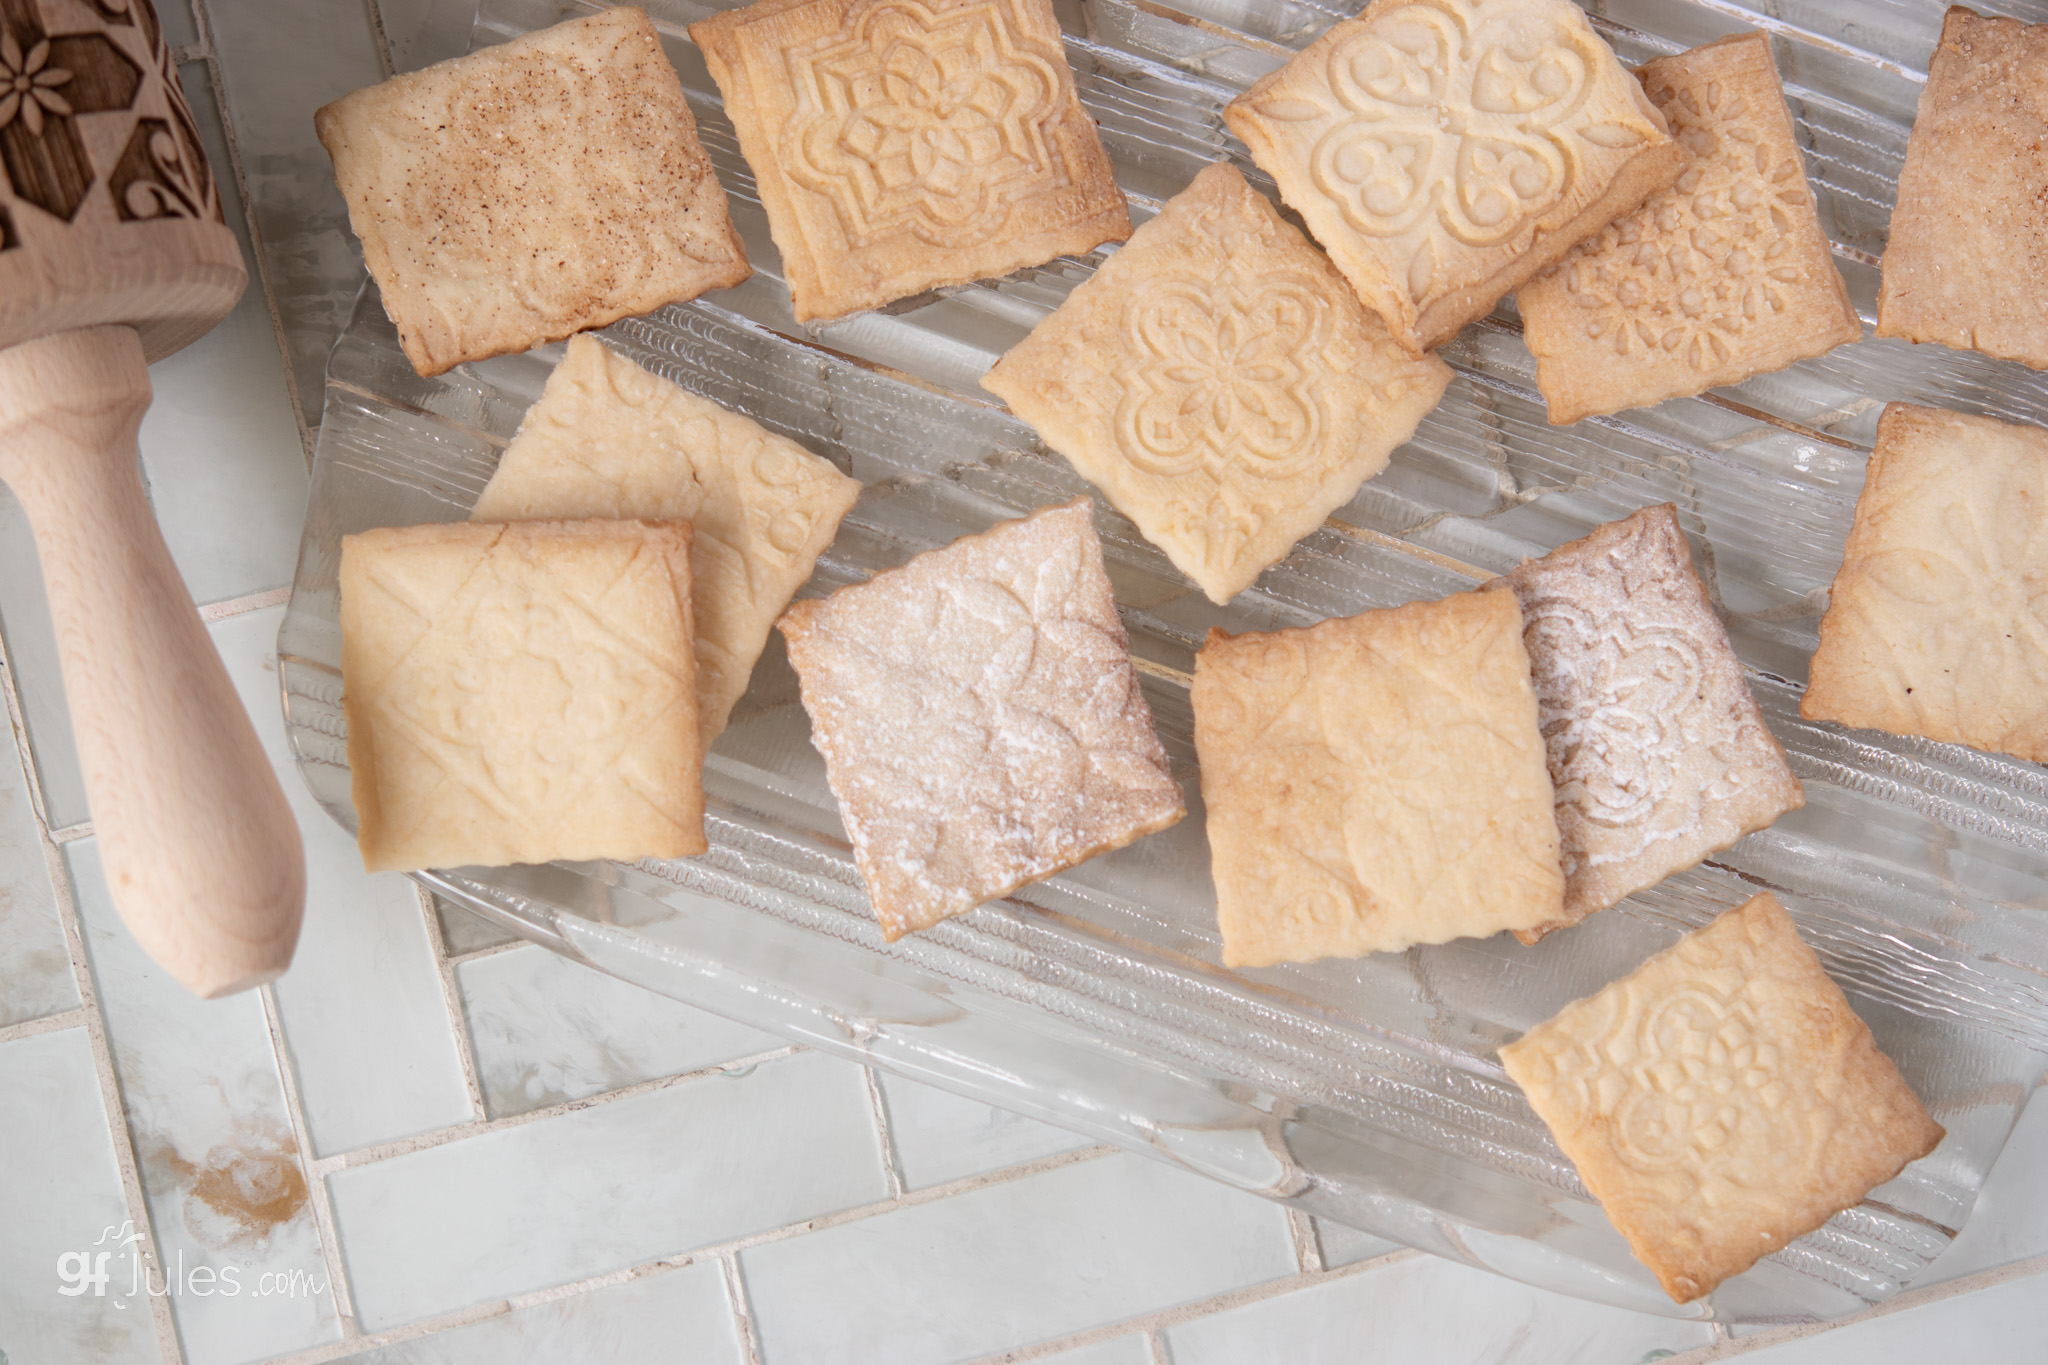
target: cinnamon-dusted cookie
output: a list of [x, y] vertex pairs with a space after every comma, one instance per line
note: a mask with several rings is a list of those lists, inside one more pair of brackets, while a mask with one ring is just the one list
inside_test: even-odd
[[1488, 586], [1519, 598], [1553, 785], [1566, 886], [1560, 918], [1517, 935], [1529, 944], [1679, 872], [1805, 803], [1802, 789], [1765, 724], [1700, 579], [1670, 503], [1636, 512], [1520, 567]]
[[1885, 408], [1841, 568], [1835, 579], [1800, 712], [1807, 718], [1951, 742], [2040, 762], [2048, 761], [2048, 482], [2048, 431], [1905, 403]]
[[1443, 343], [1573, 246], [1675, 181], [1686, 159], [1638, 84], [1569, 0], [1375, 0], [1360, 16], [1339, 23], [1282, 69], [1262, 79], [1226, 109], [1226, 119], [1356, 289], [1404, 345], [1417, 352]]
[[609, 858], [677, 857], [703, 853], [701, 764], [691, 643], [689, 525], [681, 522], [536, 521], [507, 525], [465, 523], [378, 529], [343, 538], [340, 575], [345, 714], [360, 851], [370, 871]]
[[1213, 628], [1197, 659], [1192, 701], [1225, 965], [1254, 966], [1390, 950], [1543, 925], [1559, 917], [1563, 890], [1557, 827], [1519, 610], [1511, 594], [1474, 592], [1331, 620], [1306, 628], [1234, 637]]
[[1218, 604], [1243, 590], [1377, 473], [1439, 400], [1452, 372], [1436, 357], [1412, 357], [1362, 305], [1327, 259], [1229, 164], [1210, 165], [981, 381], [1057, 448]]
[[1675, 184], [1572, 250], [1557, 266], [1521, 287], [1516, 298], [1552, 424], [1699, 393], [1783, 367], [1861, 338], [1861, 326], [1818, 220], [1767, 37], [1751, 31], [1648, 63], [1638, 74], [1691, 160]]
[[459, 363], [516, 351], [744, 281], [751, 272], [675, 72], [642, 10], [623, 7], [561, 24], [355, 92], [316, 112], [316, 129], [330, 156], [368, 265], [409, 359], [422, 375], [438, 374]]
[[1049, 0], [762, 0], [691, 25], [752, 167], [800, 321], [833, 318], [938, 287], [1004, 274], [1129, 237], [1131, 220], [1092, 120], [1082, 107]]
[[699, 724], [707, 748], [746, 689], [775, 619], [806, 580], [860, 491], [860, 484], [800, 445], [638, 366], [589, 336], [577, 336], [523, 422], [471, 514], [477, 522], [596, 517], [691, 521], [690, 553]]
[[2048, 197], [2048, 26], [1984, 17], [1960, 6], [1948, 9], [1911, 132], [1883, 258], [1876, 335], [1949, 345], [2048, 369], [2048, 253], [2042, 242], [2042, 204]]
[[827, 597], [795, 603], [779, 622], [862, 876], [886, 938], [921, 929], [1176, 823], [1185, 811], [1138, 683], [1086, 500], [1049, 508], [959, 540]]
[[1632, 1249], [1676, 1302], [1691, 1302], [1848, 1207], [1934, 1149], [1944, 1135], [1770, 894], [1764, 892], [1499, 1050], [1501, 1061]]

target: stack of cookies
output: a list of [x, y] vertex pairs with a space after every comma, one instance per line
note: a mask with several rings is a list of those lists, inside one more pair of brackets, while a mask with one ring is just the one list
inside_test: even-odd
[[[349, 746], [363, 858], [374, 869], [704, 853], [702, 765], [778, 624], [883, 938], [920, 931], [1176, 823], [1187, 809], [1135, 671], [1087, 501], [997, 524], [851, 587], [793, 605], [860, 488], [818, 455], [578, 333], [746, 280], [751, 270], [655, 26], [620, 7], [353, 94], [318, 116], [371, 271], [419, 373], [569, 338], [563, 357], [466, 523], [378, 530], [346, 538], [341, 569]], [[1767, 39], [1741, 34], [1626, 71], [1569, 0], [1376, 0], [1235, 100], [1225, 117], [1307, 232], [1225, 164], [1210, 165], [1136, 232], [1045, 0], [762, 0], [691, 26], [753, 171], [799, 324], [1124, 243], [984, 379], [1217, 605], [1243, 592], [1389, 463], [1455, 377], [1433, 351], [1514, 292], [1551, 420], [1562, 424], [1741, 382], [1862, 336], [1818, 216]], [[1718, 852], [1803, 804], [1667, 505], [1639, 510], [1473, 591], [1268, 633], [1208, 633], [1190, 692], [1224, 967], [1249, 969], [1511, 932], [1530, 946]], [[1761, 895], [1501, 1050], [1502, 1063], [1666, 1291], [1687, 1302], [1855, 1202], [1943, 1137], [1773, 898]], [[2048, 433], [1897, 403], [1886, 410], [1801, 710], [1806, 716], [2048, 760]], [[1950, 10], [1903, 172], [1877, 330], [2048, 366], [2044, 267], [2024, 247], [2048, 180], [2032, 74], [2048, 54], [2045, 30]]]

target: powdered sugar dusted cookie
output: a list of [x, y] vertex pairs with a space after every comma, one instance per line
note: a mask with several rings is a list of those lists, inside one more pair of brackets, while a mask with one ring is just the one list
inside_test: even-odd
[[805, 581], [860, 491], [860, 484], [796, 443], [653, 374], [588, 336], [573, 338], [538, 403], [528, 413], [471, 514], [476, 521], [521, 521], [539, 518], [598, 517], [691, 521], [693, 532], [690, 549], [699, 723], [706, 747], [724, 729], [728, 715], [746, 689], [775, 619]]
[[1686, 159], [1639, 85], [1569, 0], [1376, 0], [1358, 16], [1338, 24], [1278, 72], [1267, 76], [1227, 107], [1226, 118], [1363, 299], [1411, 351], [1438, 346], [1579, 242], [1673, 183]]
[[1231, 636], [1213, 629], [1198, 657], [1192, 699], [1225, 965], [1252, 966], [1366, 953], [1534, 927], [1557, 919], [1563, 899], [1558, 836], [1519, 609], [1508, 593], [1465, 593], [1274, 633]]
[[680, 85], [644, 12], [623, 7], [561, 24], [355, 92], [317, 111], [316, 128], [331, 157], [368, 265], [408, 357], [422, 375], [435, 375], [459, 363], [516, 351], [741, 282], [751, 272]]
[[1327, 259], [1226, 164], [1205, 170], [986, 376], [982, 384], [1032, 424], [1218, 604], [1241, 591], [1382, 468], [1444, 392], [1452, 371], [1435, 357], [1411, 357], [1359, 301]]
[[1641, 510], [1520, 567], [1489, 586], [1519, 598], [1553, 785], [1566, 885], [1561, 917], [1518, 935], [1529, 944], [1696, 863], [1804, 803], [1803, 791], [1763, 720], [1693, 562], [1671, 504]]
[[1983, 17], [1959, 6], [1948, 9], [1917, 108], [1890, 223], [1878, 301], [1877, 335], [1944, 344], [2048, 369], [2048, 255], [2040, 246], [2042, 203], [2048, 196], [2048, 25], [2028, 25], [2007, 17]]
[[1801, 708], [1804, 717], [1957, 743], [2042, 763], [2048, 759], [2048, 471], [2048, 431], [1904, 403], [1885, 408], [1841, 568], [1834, 582]]
[[1572, 250], [1561, 263], [1518, 290], [1517, 303], [1553, 424], [1653, 404], [1768, 372], [1861, 338], [1862, 329], [1819, 223], [1767, 37], [1752, 31], [1648, 63], [1639, 73], [1647, 91], [1692, 159], [1675, 184]]
[[1689, 1303], [1845, 1209], [1934, 1149], [1944, 1136], [1770, 893], [1761, 894], [1500, 1050], [1502, 1062], [1633, 1250], [1675, 1301]]
[[706, 851], [691, 634], [688, 524], [632, 521], [536, 521], [511, 525], [461, 524], [378, 529], [343, 538], [340, 580], [348, 751], [362, 857], [371, 871], [610, 858], [680, 857]]
[[884, 935], [893, 940], [1174, 824], [1185, 812], [1138, 684], [1086, 500], [1046, 509], [934, 550], [862, 584], [792, 606], [780, 621], [828, 776]]
[[831, 318], [942, 286], [1003, 274], [1130, 236], [1129, 214], [1092, 121], [1081, 105], [1050, 0], [761, 0], [693, 24], [690, 30], [725, 98], [781, 254], [798, 321]]

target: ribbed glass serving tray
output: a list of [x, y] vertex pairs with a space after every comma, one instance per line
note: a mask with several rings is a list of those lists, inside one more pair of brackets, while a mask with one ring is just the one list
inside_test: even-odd
[[[1869, 340], [1728, 391], [1562, 429], [1548, 427], [1510, 305], [1445, 349], [1459, 377], [1388, 470], [1229, 608], [1215, 608], [1099, 499], [1098, 521], [1149, 701], [1191, 808], [1182, 825], [1004, 901], [887, 945], [871, 917], [778, 640], [707, 763], [709, 855], [688, 861], [443, 870], [419, 877], [439, 895], [617, 976], [784, 1035], [1165, 1159], [1311, 1212], [1552, 1289], [1652, 1312], [1750, 1322], [1837, 1317], [1898, 1292], [1960, 1228], [2048, 1054], [2048, 771], [1959, 748], [1804, 723], [1796, 705], [1882, 403], [1899, 398], [2048, 424], [2048, 385], [2029, 371], [1978, 356]], [[1768, 720], [1807, 789], [1807, 806], [1719, 857], [1531, 949], [1503, 936], [1353, 960], [1240, 972], [1220, 968], [1186, 689], [1193, 653], [1209, 626], [1268, 629], [1454, 592], [1648, 503], [1674, 501]], [[1672, 1305], [1627, 1250], [1494, 1059], [1495, 1047], [1762, 888], [1773, 889], [1949, 1135], [1937, 1152], [1862, 1204], [1686, 1309]], [[711, 11], [683, 0], [652, 0], [758, 273], [744, 286], [609, 328], [604, 339], [641, 363], [803, 442], [868, 485], [805, 592], [822, 593], [993, 523], [1089, 491], [1072, 469], [977, 388], [983, 373], [1100, 260], [1063, 261], [816, 329], [795, 325], [753, 181], [685, 24]], [[353, 829], [340, 700], [337, 564], [340, 537], [373, 526], [462, 519], [561, 351], [555, 346], [421, 380], [405, 361], [373, 288], [333, 353], [301, 561], [280, 645], [285, 707], [304, 778], [336, 820]], [[1870, 318], [1896, 174], [1942, 10], [1921, 0], [1770, 0], [1768, 16], [1722, 0], [1617, 0], [1593, 5], [1595, 23], [1630, 64], [1751, 26], [1772, 34], [1823, 218], [1859, 308]], [[1140, 222], [1208, 162], [1227, 156], [1271, 192], [1220, 120], [1223, 105], [1349, 10], [1272, 0], [1059, 0], [1069, 59]], [[485, 0], [476, 39], [486, 43], [595, 8], [556, 0]]]

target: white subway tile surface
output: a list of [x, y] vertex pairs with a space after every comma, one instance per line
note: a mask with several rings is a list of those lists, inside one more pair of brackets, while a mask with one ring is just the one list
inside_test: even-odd
[[660, 1272], [547, 1301], [477, 1322], [347, 1357], [343, 1365], [566, 1365], [570, 1362], [613, 1362], [623, 1365], [672, 1360], [694, 1365], [746, 1365], [719, 1264], [715, 1261]]
[[1972, 1293], [1880, 1315], [1864, 1321], [1778, 1343], [1766, 1343], [1739, 1357], [1747, 1365], [1878, 1365], [1882, 1363], [1945, 1365], [2037, 1365], [2048, 1356], [2048, 1272], [2013, 1279]]
[[[128, 1215], [88, 1036], [81, 1027], [0, 1043], [0, 1214], [0, 1358], [12, 1365], [126, 1365], [160, 1360], [148, 1303], [123, 1294], [135, 1280], [120, 1242]], [[90, 1259], [60, 1266], [67, 1254]], [[95, 1284], [87, 1279], [100, 1270], [107, 1274]], [[72, 1273], [60, 1281], [60, 1267]]]
[[1416, 1256], [1303, 1290], [1176, 1326], [1165, 1332], [1174, 1365], [1352, 1365], [1360, 1360], [1426, 1361], [1433, 1365], [1626, 1365], [1713, 1344], [1709, 1326], [1604, 1307], [1533, 1288], [1435, 1258]]
[[[239, 194], [231, 176], [218, 180], [228, 220], [241, 241], [252, 284], [228, 318], [202, 338], [151, 367], [153, 400], [140, 431], [140, 446], [153, 507], [189, 591], [198, 604], [219, 602], [289, 585], [294, 570], [307, 490], [306, 458], [288, 399], [277, 338], [249, 244]], [[228, 165], [227, 145], [205, 62], [189, 62], [180, 69], [187, 97], [212, 165]]]
[[463, 963], [456, 967], [487, 1111], [495, 1117], [524, 1112], [785, 1047], [787, 1041], [631, 985], [531, 944]]
[[148, 959], [120, 921], [109, 897], [93, 839], [67, 844], [65, 853], [162, 1264], [173, 1271], [233, 1268], [252, 1291], [241, 1295], [177, 1293], [170, 1299], [187, 1361], [202, 1365], [258, 1359], [320, 1344], [340, 1335], [333, 1294], [256, 1296], [252, 1288], [261, 1274], [300, 1272], [326, 1279], [299, 1141], [285, 1100], [261, 1000], [254, 991], [206, 1002], [195, 997]]
[[1039, 1358], [1035, 1365], [1154, 1365], [1151, 1346], [1143, 1335], [1121, 1337]]
[[742, 1252], [741, 1258], [768, 1365], [922, 1365], [1020, 1347], [1286, 1276], [1296, 1268], [1282, 1210], [1271, 1203], [1141, 1157], [1119, 1152]]
[[706, 1077], [338, 1172], [329, 1179], [358, 1314], [372, 1331], [480, 1302], [571, 1282], [881, 1199], [886, 1193], [860, 1071], [848, 1063], [810, 1053], [764, 1063], [746, 1075]]
[[[81, 1004], [24, 770], [15, 753], [0, 747], [0, 1028], [75, 1009]], [[0, 735], [8, 731], [0, 722]]]
[[1401, 1248], [1399, 1244], [1330, 1220], [1318, 1219], [1313, 1221], [1324, 1266], [1334, 1269], [1390, 1253]]
[[972, 1099], [885, 1073], [877, 1074], [906, 1186], [913, 1190], [946, 1183], [1090, 1145], [1089, 1139]]

